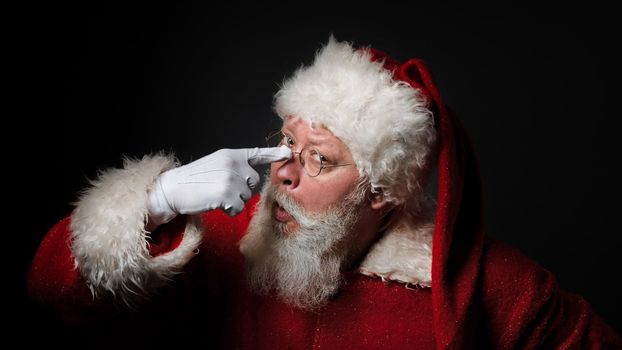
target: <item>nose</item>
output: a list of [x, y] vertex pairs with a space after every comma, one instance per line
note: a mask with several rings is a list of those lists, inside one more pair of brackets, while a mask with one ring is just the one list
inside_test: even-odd
[[287, 191], [291, 191], [298, 187], [301, 175], [302, 167], [297, 157], [300, 156], [298, 152], [293, 152], [292, 158], [281, 162], [274, 162], [272, 165], [272, 171], [273, 175], [272, 178], [273, 184], [277, 185], [282, 190]]

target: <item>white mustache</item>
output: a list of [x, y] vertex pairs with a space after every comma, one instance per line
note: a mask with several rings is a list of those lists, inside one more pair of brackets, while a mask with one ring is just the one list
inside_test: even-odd
[[271, 185], [269, 193], [270, 198], [286, 211], [297, 221], [299, 225], [304, 226], [311, 226], [317, 221], [313, 220], [319, 216], [313, 214], [307, 213], [300, 203], [298, 203], [285, 193], [281, 192], [272, 186]]

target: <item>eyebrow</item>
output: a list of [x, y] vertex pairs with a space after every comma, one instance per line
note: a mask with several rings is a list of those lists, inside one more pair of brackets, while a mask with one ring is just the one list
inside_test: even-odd
[[[334, 142], [328, 141], [323, 142], [319, 140], [313, 135], [307, 137], [309, 143], [315, 146], [322, 146], [322, 148], [328, 148], [328, 150], [324, 149], [325, 152], [330, 152], [329, 156], [338, 157], [342, 157], [342, 153], [339, 148]], [[280, 132], [287, 133], [293, 135], [295, 134], [292, 130], [287, 127], [283, 127]]]

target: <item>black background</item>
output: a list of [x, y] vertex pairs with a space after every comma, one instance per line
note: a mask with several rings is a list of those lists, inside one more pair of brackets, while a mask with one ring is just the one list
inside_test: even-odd
[[415, 56], [425, 59], [446, 102], [458, 113], [470, 134], [479, 158], [484, 185], [487, 233], [509, 243], [554, 273], [563, 289], [583, 295], [603, 318], [620, 331], [622, 325], [619, 278], [621, 241], [619, 237], [618, 105], [617, 58], [613, 55], [621, 39], [610, 9], [588, 5], [550, 9], [540, 6], [460, 7], [389, 3], [370, 5], [325, 5], [308, 2], [292, 2], [287, 5], [264, 7], [233, 3], [229, 5], [105, 5], [34, 5], [5, 14], [15, 20], [9, 27], [5, 55], [14, 60], [6, 68], [10, 76], [8, 98], [5, 119], [16, 125], [3, 127], [9, 191], [10, 239], [18, 239], [10, 248], [11, 273], [16, 273], [18, 300], [23, 303], [12, 324], [61, 337], [62, 323], [29, 303], [24, 289], [28, 266], [43, 235], [56, 221], [68, 214], [79, 190], [102, 169], [121, 166], [123, 155], [136, 157], [162, 149], [174, 151], [184, 163], [224, 147], [233, 148], [261, 145], [265, 133], [279, 123], [271, 110], [272, 97], [282, 80], [303, 63], [310, 63], [316, 50], [333, 34], [358, 46], [371, 45], [402, 61]]

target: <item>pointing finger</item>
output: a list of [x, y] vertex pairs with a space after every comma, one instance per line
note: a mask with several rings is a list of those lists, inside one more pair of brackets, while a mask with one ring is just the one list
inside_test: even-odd
[[269, 164], [273, 162], [285, 160], [292, 158], [292, 152], [287, 146], [283, 145], [279, 147], [265, 148], [259, 148], [247, 149], [247, 157], [249, 165], [254, 166], [265, 164]]

